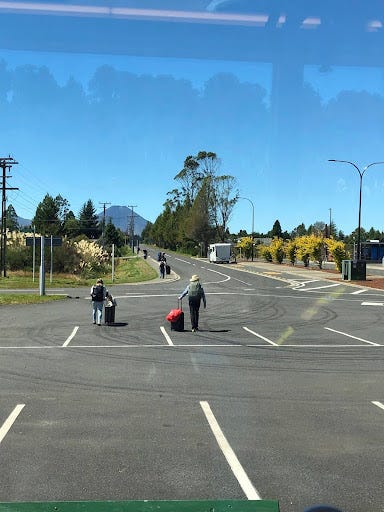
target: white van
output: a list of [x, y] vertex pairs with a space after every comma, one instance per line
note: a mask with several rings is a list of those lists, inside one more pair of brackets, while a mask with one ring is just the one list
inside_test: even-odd
[[208, 258], [210, 262], [221, 263], [229, 263], [231, 259], [232, 251], [232, 243], [216, 243], [209, 245], [209, 249]]

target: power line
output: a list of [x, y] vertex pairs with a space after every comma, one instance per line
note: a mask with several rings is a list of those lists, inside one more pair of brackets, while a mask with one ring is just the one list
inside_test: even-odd
[[6, 204], [6, 190], [18, 190], [18, 188], [10, 187], [6, 187], [6, 178], [13, 177], [9, 175], [6, 177], [6, 171], [10, 172], [11, 167], [19, 163], [13, 159], [14, 158], [10, 157], [0, 157], [0, 167], [2, 170], [2, 184], [1, 188], [2, 192], [2, 206], [1, 229], [1, 245], [0, 249], [1, 255], [1, 267], [3, 271], [3, 276], [6, 277], [6, 216], [7, 211]]

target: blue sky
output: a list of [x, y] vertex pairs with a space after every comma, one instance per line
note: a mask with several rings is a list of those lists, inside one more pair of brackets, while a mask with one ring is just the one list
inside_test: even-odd
[[[357, 171], [349, 165], [327, 163], [328, 158], [350, 160], [362, 167], [371, 162], [384, 160], [383, 140], [384, 130], [384, 73], [382, 68], [332, 65], [308, 65], [301, 70], [305, 91], [295, 89], [298, 82], [279, 83], [281, 100], [293, 104], [282, 106], [276, 115], [271, 94], [274, 69], [271, 63], [227, 60], [135, 57], [57, 52], [0, 50], [0, 59], [13, 78], [5, 87], [6, 93], [3, 105], [10, 119], [0, 127], [1, 156], [12, 155], [19, 163], [13, 170], [8, 184], [21, 190], [8, 192], [7, 197], [21, 217], [32, 218], [38, 204], [47, 192], [54, 196], [60, 194], [68, 200], [75, 215], [90, 197], [100, 212], [104, 202], [116, 205], [133, 205], [140, 215], [153, 222], [161, 212], [168, 192], [178, 185], [173, 179], [183, 165], [184, 158], [201, 150], [214, 151], [221, 159], [221, 172], [237, 177], [241, 197], [251, 199], [255, 208], [255, 231], [267, 232], [278, 218], [283, 229], [289, 231], [302, 222], [307, 226], [317, 221], [328, 222], [330, 213], [339, 230], [349, 233], [357, 226], [359, 181]], [[384, 189], [384, 165], [368, 169], [363, 182], [362, 227], [384, 230], [384, 224], [380, 211]], [[230, 222], [230, 231], [251, 230], [251, 207], [249, 201], [239, 199]], [[122, 82], [132, 90], [128, 105], [119, 104]], [[49, 78], [39, 76], [42, 65], [46, 67], [59, 92], [54, 92]], [[145, 89], [159, 97], [146, 102]], [[79, 87], [88, 98], [84, 101], [77, 95]], [[67, 89], [68, 79], [75, 79], [77, 85]], [[132, 94], [138, 94], [137, 105], [132, 104]], [[110, 71], [100, 72], [107, 65]], [[161, 79], [166, 74], [172, 79]]]

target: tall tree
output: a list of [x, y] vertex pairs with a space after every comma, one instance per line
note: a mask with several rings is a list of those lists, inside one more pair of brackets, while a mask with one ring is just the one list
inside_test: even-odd
[[291, 233], [291, 237], [294, 238], [304, 236], [308, 234], [304, 223], [300, 223], [296, 228], [295, 227]]
[[113, 243], [117, 248], [122, 247], [124, 244], [124, 234], [120, 231], [122, 230], [117, 229], [113, 223], [111, 218], [109, 218], [108, 222], [105, 228], [104, 238], [104, 242], [105, 246], [110, 247], [111, 247]]
[[195, 198], [198, 191], [199, 186], [199, 182], [203, 177], [199, 169], [199, 164], [196, 159], [197, 158], [190, 155], [184, 160], [184, 166], [182, 170], [173, 178], [181, 183], [181, 192], [176, 189], [171, 192], [178, 197], [182, 196], [184, 200], [188, 199], [193, 202]]
[[228, 175], [214, 177], [211, 181], [212, 188], [213, 190], [211, 204], [212, 216], [218, 237], [220, 241], [225, 241], [228, 224], [231, 214], [239, 196], [238, 190], [236, 187], [237, 183], [235, 177]]
[[210, 187], [210, 180], [206, 178], [190, 210], [186, 224], [185, 234], [188, 239], [193, 240], [196, 244], [203, 243], [206, 249], [208, 245], [215, 237], [214, 230], [210, 221], [210, 216], [209, 209], [211, 188]]
[[308, 229], [308, 234], [321, 235], [325, 235], [326, 231], [328, 231], [329, 228], [325, 229], [326, 228], [326, 224], [322, 221], [316, 221], [314, 224], [309, 226]]
[[[217, 175], [221, 162], [215, 152], [199, 151], [197, 155], [187, 157], [184, 162], [184, 167], [175, 177], [181, 184], [181, 191], [175, 190], [171, 192], [173, 200], [183, 198], [185, 207], [189, 203], [191, 210], [191, 215], [188, 219], [186, 233], [201, 233], [196, 241], [201, 242], [203, 233], [206, 242], [208, 232], [214, 239], [225, 240], [228, 222], [234, 206], [238, 198], [238, 192], [236, 188], [236, 181], [234, 177], [229, 175]], [[196, 226], [192, 225], [196, 221]]]
[[100, 237], [101, 233], [100, 223], [97, 215], [96, 210], [91, 199], [89, 199], [83, 206], [80, 211], [79, 216], [79, 232], [85, 234], [88, 238], [95, 239]]
[[34, 218], [32, 219], [32, 223], [36, 229], [36, 231], [44, 235], [56, 235], [60, 233], [62, 224], [60, 217], [62, 196], [58, 196], [60, 200], [55, 200], [51, 195], [47, 194], [37, 207]]
[[17, 231], [21, 228], [18, 221], [18, 217], [14, 208], [11, 203], [7, 208], [6, 213], [6, 224], [7, 228], [11, 231]]
[[269, 236], [273, 238], [276, 237], [281, 238], [282, 236], [282, 229], [279, 220], [276, 220], [273, 225], [272, 229], [269, 233]]
[[70, 238], [75, 238], [79, 233], [79, 222], [76, 218], [73, 212], [71, 210], [66, 214], [65, 218], [62, 231], [64, 235], [68, 236]]

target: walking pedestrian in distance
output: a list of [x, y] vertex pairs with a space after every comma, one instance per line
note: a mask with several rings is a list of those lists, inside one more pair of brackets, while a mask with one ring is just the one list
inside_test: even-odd
[[199, 312], [201, 301], [202, 299], [204, 306], [204, 310], [206, 307], [206, 299], [203, 287], [201, 285], [200, 280], [198, 275], [192, 275], [189, 283], [185, 289], [178, 298], [181, 300], [184, 296], [188, 295], [188, 300], [189, 304], [192, 332], [195, 332], [199, 330], [198, 323], [199, 325]]
[[164, 261], [161, 261], [159, 265], [160, 274], [160, 278], [165, 278], [165, 269], [166, 265]]
[[93, 324], [101, 325], [103, 309], [104, 302], [107, 294], [107, 291], [103, 283], [103, 279], [97, 279], [96, 284], [92, 286], [91, 290], [92, 310], [92, 314]]

